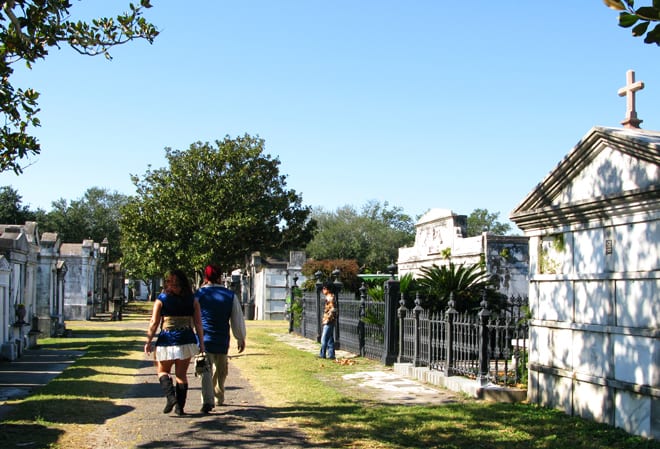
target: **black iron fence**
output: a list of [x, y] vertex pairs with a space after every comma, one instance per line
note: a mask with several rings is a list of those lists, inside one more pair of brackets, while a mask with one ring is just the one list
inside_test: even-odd
[[508, 298], [505, 307], [497, 313], [491, 312], [486, 302], [482, 300], [481, 309], [476, 313], [457, 313], [450, 299], [448, 310], [437, 313], [430, 313], [419, 306], [419, 300], [414, 308], [408, 309], [402, 304], [398, 310], [400, 326], [400, 348], [397, 360], [444, 372], [446, 376], [459, 375], [478, 379], [484, 384], [490, 382], [502, 385], [515, 385], [527, 382], [528, 335], [529, 331], [526, 311], [527, 299], [519, 296]]
[[[433, 314], [420, 306], [418, 299], [414, 308], [406, 309], [397, 281], [391, 280], [385, 283], [384, 301], [376, 301], [366, 295], [366, 289], [362, 288], [358, 296], [350, 292], [343, 292], [338, 295], [339, 317], [335, 332], [335, 347], [384, 363], [407, 362], [416, 366], [441, 371], [447, 376], [458, 375], [477, 379], [483, 384], [490, 382], [502, 385], [513, 385], [526, 383], [528, 346], [527, 298], [519, 297], [508, 298], [506, 304], [496, 312], [490, 310], [487, 302], [483, 300], [479, 311], [475, 313], [457, 313], [451, 299], [447, 310]], [[301, 315], [293, 331], [307, 338], [320, 340], [323, 300], [318, 292], [304, 292], [302, 298], [295, 299], [302, 304]]]

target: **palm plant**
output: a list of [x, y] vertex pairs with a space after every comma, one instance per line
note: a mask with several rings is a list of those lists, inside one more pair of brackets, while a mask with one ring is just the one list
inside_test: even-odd
[[450, 294], [453, 294], [454, 308], [460, 312], [477, 309], [481, 300], [481, 292], [485, 290], [488, 296], [495, 294], [490, 279], [489, 275], [481, 264], [467, 265], [463, 264], [459, 265], [450, 262], [448, 265], [439, 266], [434, 264], [430, 267], [421, 267], [422, 274], [417, 280], [420, 293], [424, 296], [422, 305], [432, 311], [436, 312], [446, 309], [450, 298]]

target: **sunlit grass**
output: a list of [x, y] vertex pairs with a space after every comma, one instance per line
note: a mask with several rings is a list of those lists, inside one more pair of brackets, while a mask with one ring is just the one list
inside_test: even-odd
[[344, 374], [383, 368], [378, 363], [357, 357], [355, 365], [345, 365], [317, 359], [314, 354], [296, 349], [278, 339], [276, 334], [286, 334], [287, 326], [281, 322], [250, 322], [248, 330], [248, 347], [246, 355], [234, 358], [233, 362], [264, 397], [269, 405], [278, 408], [279, 416], [291, 420], [304, 429], [315, 442], [333, 447], [370, 448], [503, 448], [511, 449], [544, 448], [597, 448], [608, 449], [633, 448], [660, 449], [660, 443], [632, 436], [618, 429], [569, 416], [559, 411], [542, 408], [527, 404], [501, 404], [478, 401], [461, 396], [457, 402], [440, 406], [409, 406], [387, 405], [372, 401], [368, 391], [351, 389], [341, 378]]

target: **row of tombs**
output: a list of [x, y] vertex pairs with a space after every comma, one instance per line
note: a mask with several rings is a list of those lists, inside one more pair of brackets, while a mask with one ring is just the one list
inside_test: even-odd
[[88, 239], [79, 244], [61, 243], [56, 233], [45, 232], [40, 236], [37, 222], [27, 222], [22, 225], [0, 225], [0, 354], [2, 359], [13, 360], [19, 357], [24, 350], [36, 345], [37, 338], [64, 335], [66, 320], [88, 320], [100, 311], [115, 314], [120, 310], [124, 295], [124, 278], [118, 264], [112, 264], [107, 262], [108, 246], [107, 239], [100, 243]]

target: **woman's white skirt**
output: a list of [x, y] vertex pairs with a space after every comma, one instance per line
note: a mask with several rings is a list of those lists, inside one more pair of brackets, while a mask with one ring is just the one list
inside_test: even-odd
[[155, 357], [157, 361], [161, 361], [189, 359], [199, 353], [199, 349], [197, 344], [190, 344], [167, 346], [156, 346]]

